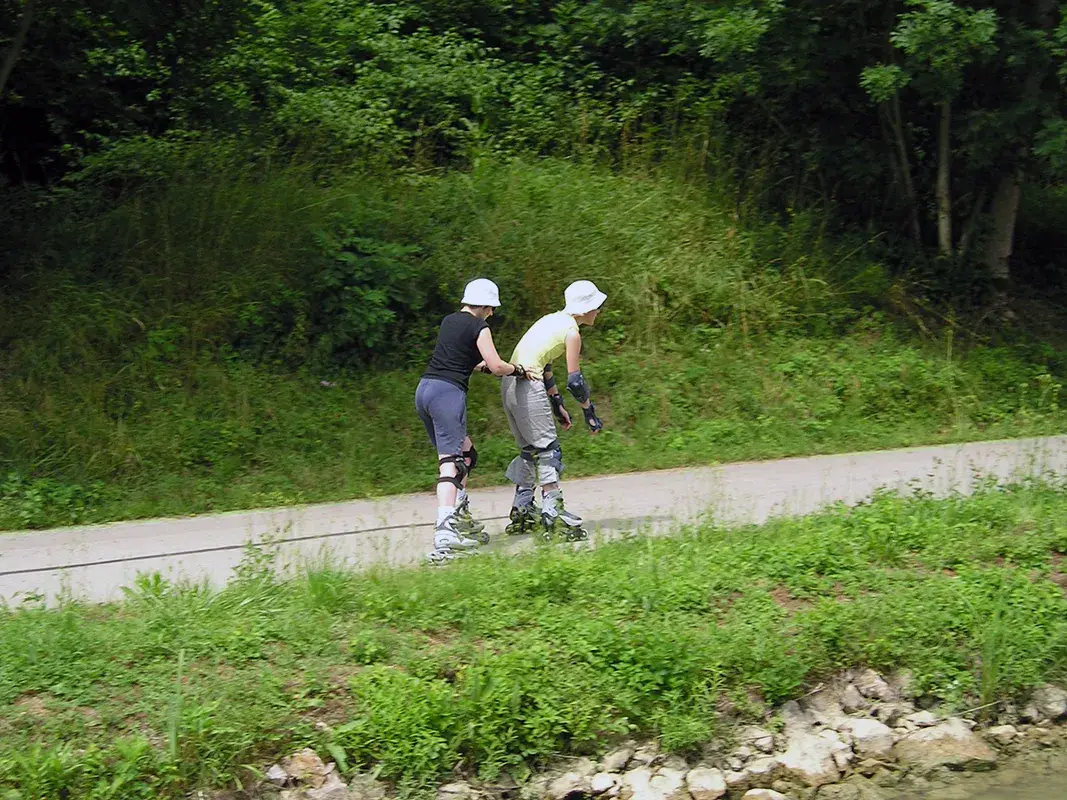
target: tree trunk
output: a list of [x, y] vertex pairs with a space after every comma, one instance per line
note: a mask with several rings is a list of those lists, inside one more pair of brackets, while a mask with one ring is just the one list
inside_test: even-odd
[[[992, 230], [984, 251], [982, 259], [997, 287], [999, 293], [1003, 293], [1011, 278], [1010, 259], [1012, 254], [1023, 178], [1028, 165], [1029, 145], [1023, 145], [1014, 160], [1017, 166], [1001, 178], [994, 194], [991, 211]], [[1030, 109], [1039, 103], [1042, 82], [1045, 77], [1045, 72], [1033, 68], [1026, 79], [1021, 100], [1024, 108]], [[1053, 12], [1055, 8], [1055, 0], [1038, 0], [1035, 11], [1036, 24], [1039, 30], [1048, 33], [1054, 25]]]
[[1014, 234], [1018, 212], [1021, 190], [1020, 176], [1016, 171], [1001, 178], [993, 198], [991, 211], [993, 228], [986, 246], [983, 260], [995, 282], [1002, 288], [1010, 279], [1010, 257], [1013, 250]]
[[27, 0], [19, 27], [0, 68], [0, 99], [3, 98], [6, 86], [25, 41], [33, 17], [36, 0]]
[[953, 252], [951, 191], [950, 182], [951, 177], [950, 162], [951, 154], [950, 147], [951, 101], [946, 100], [941, 105], [939, 132], [937, 185], [936, 189], [939, 249], [942, 256], [951, 256]]
[[921, 246], [922, 236], [918, 212], [918, 202], [911, 171], [907, 145], [904, 133], [898, 92], [894, 92], [891, 111], [889, 115], [897, 149], [899, 162], [908, 206], [911, 232], [916, 245]]

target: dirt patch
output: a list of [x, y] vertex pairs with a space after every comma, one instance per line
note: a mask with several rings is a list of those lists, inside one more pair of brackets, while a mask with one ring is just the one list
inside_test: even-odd
[[771, 597], [778, 606], [792, 613], [808, 609], [812, 607], [812, 603], [810, 601], [797, 598], [790, 593], [789, 590], [782, 586], [777, 586], [769, 592]]
[[1050, 573], [1049, 578], [1052, 582], [1058, 585], [1065, 594], [1067, 594], [1067, 573], [1056, 571]]
[[23, 713], [27, 714], [37, 720], [44, 720], [52, 716], [52, 714], [47, 705], [47, 697], [40, 695], [32, 694], [23, 696], [14, 701], [13, 705]]

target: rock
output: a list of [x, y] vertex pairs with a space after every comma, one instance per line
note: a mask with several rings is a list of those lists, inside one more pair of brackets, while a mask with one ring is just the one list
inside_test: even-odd
[[860, 800], [892, 800], [895, 796], [885, 790], [872, 781], [866, 780], [858, 781], [854, 784], [859, 792], [859, 796]]
[[348, 787], [335, 772], [331, 772], [326, 777], [321, 787], [306, 789], [304, 793], [307, 800], [348, 800], [350, 796]]
[[1019, 710], [1019, 718], [1021, 722], [1033, 724], [1041, 721], [1041, 715], [1034, 703], [1028, 703]]
[[621, 778], [620, 799], [625, 800], [653, 800], [653, 795], [650, 784], [654, 772], [646, 766], [640, 766], [624, 773]]
[[796, 701], [788, 701], [779, 709], [779, 715], [784, 724], [785, 730], [787, 735], [795, 731], [799, 732], [804, 731], [811, 726], [813, 721]]
[[712, 768], [695, 768], [686, 775], [686, 786], [693, 800], [717, 800], [725, 795], [727, 791], [727, 786], [725, 776], [720, 770]]
[[842, 725], [842, 729], [852, 735], [852, 746], [858, 756], [866, 758], [884, 759], [889, 757], [896, 740], [896, 736], [890, 728], [877, 720], [868, 718], [850, 719]]
[[589, 776], [583, 774], [579, 771], [568, 771], [552, 780], [548, 785], [546, 793], [549, 800], [565, 800], [576, 796], [589, 794], [591, 789]]
[[774, 746], [774, 738], [771, 732], [755, 726], [748, 726], [739, 731], [739, 740], [752, 747], [759, 752], [767, 754], [773, 752]]
[[688, 800], [688, 793], [685, 787], [686, 773], [679, 770], [662, 769], [654, 773], [649, 767], [639, 767], [625, 773], [622, 777], [620, 796], [621, 800], [668, 800]]
[[464, 781], [459, 781], [443, 785], [438, 788], [437, 796], [437, 800], [470, 800], [478, 795], [475, 789], [468, 783]]
[[903, 719], [917, 712], [912, 704], [904, 702], [892, 702], [879, 705], [875, 710], [875, 715], [879, 721], [890, 727], [896, 727]]
[[1057, 687], [1050, 685], [1045, 685], [1038, 688], [1034, 693], [1032, 699], [1032, 705], [1036, 707], [1042, 721], [1047, 720], [1058, 720], [1067, 715], [1067, 692]]
[[724, 778], [728, 790], [731, 795], [735, 795], [744, 791], [750, 788], [749, 777], [747, 773], [735, 771], [728, 771], [724, 773]]
[[685, 759], [676, 755], [671, 755], [662, 760], [660, 767], [660, 772], [665, 769], [682, 771], [683, 773], [688, 771], [689, 766]]
[[881, 773], [885, 770], [889, 768], [889, 764], [878, 759], [868, 758], [861, 761], [855, 765], [855, 771], [862, 776], [869, 778], [873, 777]]
[[903, 722], [915, 727], [916, 728], [926, 728], [935, 726], [940, 722], [939, 718], [931, 711], [926, 710], [914, 713], [904, 718]]
[[781, 762], [774, 758], [764, 757], [751, 762], [742, 772], [747, 778], [747, 786], [756, 788], [769, 786], [784, 773]]
[[838, 781], [842, 772], [834, 756], [847, 746], [839, 740], [834, 741], [828, 737], [804, 732], [790, 734], [786, 751], [778, 757], [787, 774], [794, 779], [812, 787], [817, 787]]
[[742, 745], [736, 749], [732, 755], [744, 762], [750, 759], [753, 755], [753, 749], [746, 745]]
[[816, 794], [817, 800], [860, 800], [860, 791], [857, 787], [850, 784], [832, 784], [821, 787]]
[[738, 772], [744, 769], [744, 762], [739, 758], [732, 756], [726, 760], [726, 764], [730, 769], [732, 771]]
[[893, 701], [897, 698], [891, 687], [874, 671], [868, 668], [857, 672], [853, 678], [853, 682], [861, 694], [865, 697], [887, 702]]
[[1000, 712], [997, 717], [997, 725], [1015, 725], [1020, 722], [1019, 713], [1017, 708], [1012, 702], [1006, 702], [1002, 707]]
[[351, 777], [348, 783], [348, 800], [383, 800], [387, 792], [387, 786], [369, 775], [358, 774]]
[[285, 786], [290, 779], [289, 773], [278, 764], [273, 764], [268, 770], [265, 777], [268, 782], [276, 786], [281, 787]]
[[664, 767], [651, 777], [650, 786], [656, 800], [689, 800], [689, 794], [686, 788], [686, 780], [687, 770], [681, 770]]
[[988, 729], [985, 733], [986, 738], [989, 739], [1002, 746], [1006, 746], [1010, 744], [1019, 737], [1019, 732], [1013, 725], [1001, 725]]
[[771, 789], [754, 789], [745, 793], [742, 800], [790, 800], [787, 796]]
[[914, 673], [909, 670], [901, 670], [889, 678], [888, 683], [890, 687], [899, 698], [910, 700], [918, 696], [917, 682]]
[[838, 699], [842, 707], [845, 711], [850, 713], [859, 711], [865, 709], [869, 704], [853, 683], [847, 683], [838, 693]]
[[995, 766], [997, 757], [995, 752], [959, 719], [953, 718], [935, 726], [918, 731], [899, 741], [893, 748], [893, 755], [899, 760], [928, 770], [941, 767], [957, 770], [976, 770], [989, 769]]
[[649, 766], [659, 757], [659, 751], [656, 743], [650, 743], [639, 748], [634, 752], [627, 765], [632, 769], [636, 767]]
[[289, 776], [299, 782], [314, 788], [318, 788], [324, 785], [328, 775], [332, 772], [333, 766], [328, 767], [312, 748], [306, 748], [283, 760], [282, 767]]
[[847, 772], [851, 764], [853, 757], [851, 750], [847, 749], [841, 749], [833, 751], [833, 759], [835, 764], [842, 774]]
[[617, 794], [621, 784], [620, 777], [609, 772], [599, 772], [594, 775], [590, 781], [590, 791], [595, 795], [606, 795], [610, 797]]
[[625, 745], [604, 756], [599, 765], [601, 771], [606, 772], [620, 772], [625, 769], [628, 764], [635, 753], [635, 748], [631, 745]]
[[965, 787], [959, 786], [949, 786], [935, 789], [926, 796], [931, 800], [969, 800], [972, 796], [971, 790]]
[[805, 697], [801, 702], [801, 708], [805, 711], [807, 716], [816, 723], [831, 728], [836, 728], [847, 716], [833, 693], [824, 689]]

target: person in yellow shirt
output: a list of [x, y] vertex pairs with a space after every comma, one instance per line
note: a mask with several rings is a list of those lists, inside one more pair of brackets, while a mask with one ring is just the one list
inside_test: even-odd
[[[581, 338], [579, 326], [593, 325], [607, 296], [590, 281], [582, 280], [571, 284], [565, 291], [566, 304], [563, 310], [544, 316], [528, 329], [515, 348], [510, 361], [522, 364], [533, 373], [543, 374], [543, 381], [523, 381], [506, 375], [502, 380], [501, 395], [510, 428], [520, 452], [507, 468], [506, 475], [517, 486], [506, 532], [516, 535], [533, 531], [540, 520], [546, 540], [559, 536], [568, 541], [589, 538], [583, 520], [564, 508], [560, 479], [563, 470], [562, 451], [556, 432], [554, 415], [565, 430], [570, 428], [571, 420], [554, 379], [552, 362], [565, 358], [568, 389], [582, 408], [586, 423], [591, 433], [598, 433], [603, 426], [590, 399], [589, 389], [580, 368]], [[534, 503], [535, 487], [543, 489], [540, 516]]]

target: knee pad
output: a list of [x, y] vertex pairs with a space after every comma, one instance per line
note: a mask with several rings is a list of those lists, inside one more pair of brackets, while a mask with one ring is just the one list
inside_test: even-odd
[[518, 486], [525, 486], [532, 487], [537, 481], [537, 472], [532, 453], [528, 453], [524, 451], [515, 457], [509, 465], [505, 474], [510, 481]]
[[478, 452], [472, 443], [470, 450], [463, 451], [463, 457], [471, 462], [466, 467], [468, 475], [476, 468], [478, 460]]
[[546, 447], [537, 450], [535, 456], [538, 469], [538, 476], [541, 484], [557, 482], [564, 470], [564, 465], [562, 459], [562, 451], [560, 443], [556, 440]]
[[464, 478], [469, 472], [463, 455], [457, 453], [457, 455], [441, 457], [439, 460], [439, 466], [451, 463], [455, 464], [457, 472], [456, 476], [439, 476], [437, 483], [453, 483], [458, 489], [462, 487], [462, 483]]

